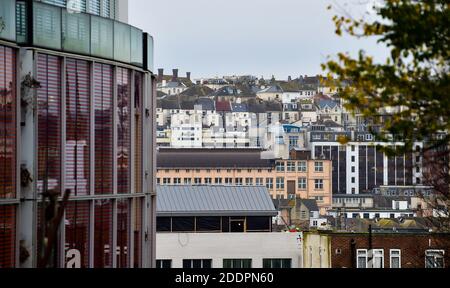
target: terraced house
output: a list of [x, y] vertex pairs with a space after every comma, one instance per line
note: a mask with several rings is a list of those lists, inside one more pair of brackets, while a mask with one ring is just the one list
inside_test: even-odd
[[331, 206], [332, 201], [331, 186], [331, 160], [295, 160], [265, 159], [265, 152], [259, 149], [246, 148], [242, 149], [230, 148], [216, 149], [173, 149], [160, 147], [157, 153], [157, 183], [161, 185], [227, 185], [266, 186], [272, 198], [293, 198], [297, 195], [305, 199], [315, 199], [320, 209], [320, 213], [324, 214]]

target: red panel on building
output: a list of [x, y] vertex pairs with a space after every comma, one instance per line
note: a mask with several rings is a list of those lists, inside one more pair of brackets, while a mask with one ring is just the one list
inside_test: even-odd
[[123, 194], [130, 193], [130, 179], [131, 171], [130, 160], [131, 138], [131, 112], [131, 87], [130, 70], [123, 68], [117, 68], [117, 150], [117, 178], [118, 176], [117, 194]]
[[94, 246], [94, 268], [112, 268], [112, 253], [115, 251], [112, 249], [113, 245], [113, 209], [112, 200], [108, 199], [102, 200], [95, 200], [95, 215]]
[[71, 195], [84, 196], [90, 194], [90, 103], [90, 75], [89, 64], [87, 61], [71, 59], [67, 59], [66, 64], [66, 126], [65, 161], [65, 183], [66, 189], [71, 189]]
[[128, 254], [129, 250], [129, 238], [130, 216], [130, 207], [129, 203], [130, 203], [128, 199], [117, 200], [117, 245], [116, 249], [117, 261], [117, 268], [124, 268], [129, 267], [129, 258]]
[[94, 66], [93, 84], [94, 88], [94, 101], [95, 141], [95, 194], [113, 194], [113, 70], [112, 66], [103, 64], [95, 63]]
[[11, 205], [0, 205], [0, 268], [11, 268], [15, 266], [15, 260], [16, 244], [15, 240], [16, 236], [16, 211], [15, 206]]
[[61, 194], [61, 128], [62, 124], [61, 117], [61, 63], [60, 58], [54, 56], [42, 54], [38, 54], [37, 61], [37, 79], [40, 83], [41, 87], [37, 89], [38, 113], [38, 127], [37, 131], [38, 137], [38, 193], [42, 193], [44, 189], [55, 191]]
[[[74, 249], [81, 256], [80, 260], [81, 268], [89, 268], [89, 253], [90, 217], [90, 208], [89, 201], [73, 201], [68, 203], [66, 211], [65, 223], [65, 242], [66, 262], [66, 266], [75, 256], [68, 256], [68, 251]], [[69, 264], [68, 267], [72, 267]]]
[[16, 141], [17, 137], [16, 128], [16, 59], [15, 51], [12, 49], [4, 46], [0, 46], [0, 199], [5, 198], [16, 198]]

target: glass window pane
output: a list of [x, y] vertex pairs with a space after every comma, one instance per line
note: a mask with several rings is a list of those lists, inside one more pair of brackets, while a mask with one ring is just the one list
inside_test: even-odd
[[82, 60], [77, 60], [68, 58], [66, 62], [66, 132], [65, 154], [66, 156], [65, 163], [65, 188], [71, 190], [72, 195], [77, 196], [90, 194], [90, 156], [89, 152], [91, 143], [90, 134], [90, 93], [89, 89], [90, 85], [90, 67], [89, 62]]
[[91, 55], [96, 56], [108, 58], [113, 58], [113, 22], [112, 20], [94, 16], [91, 16]]
[[65, 266], [68, 268], [85, 268], [89, 267], [90, 225], [90, 203], [87, 201], [73, 201], [68, 203], [65, 213], [66, 213], [65, 220], [65, 241], [66, 263], [68, 265], [70, 259], [74, 256], [70, 256], [67, 252], [70, 250], [75, 250], [79, 252], [81, 257], [81, 267], [75, 267]]
[[16, 77], [16, 54], [14, 49], [0, 45], [0, 131], [0, 199], [16, 197], [16, 185], [18, 184], [16, 172], [17, 152], [17, 117], [16, 113], [17, 103], [17, 97], [15, 81]]
[[130, 48], [131, 35], [130, 37], [131, 31], [130, 26], [123, 24], [119, 22], [114, 22], [114, 60], [130, 63], [130, 59], [131, 47]]
[[154, 71], [153, 56], [154, 46], [153, 37], [147, 34], [147, 69], [151, 71]]
[[16, 5], [16, 37], [18, 38], [15, 40], [19, 43], [25, 43], [27, 40], [27, 23], [28, 19], [27, 14], [25, 2], [17, 2]]
[[0, 14], [0, 39], [15, 41], [16, 37], [16, 24], [15, 15], [16, 15], [15, 11], [16, 1], [14, 0], [0, 0], [0, 7], [1, 5]]
[[61, 50], [61, 9], [57, 7], [52, 6], [43, 4], [37, 2], [33, 2], [33, 10], [34, 14], [33, 25], [33, 40], [35, 45], [38, 46], [60, 50]]
[[62, 16], [62, 29], [63, 27], [62, 46], [63, 50], [68, 51], [81, 53], [86, 54], [90, 54], [90, 18], [88, 14], [76, 13], [69, 13], [63, 9]]
[[95, 201], [94, 236], [94, 268], [112, 268], [113, 238], [113, 207], [112, 200], [97, 200]]
[[136, 28], [132, 27], [131, 28], [131, 64], [139, 66], [142, 66], [143, 62], [143, 35], [142, 31]]
[[99, 15], [100, 15], [100, 0], [90, 0], [89, 3], [88, 12], [92, 14]]
[[11, 205], [0, 205], [0, 227], [2, 227], [0, 230], [0, 267], [5, 268], [12, 268], [16, 265], [15, 256], [16, 246], [15, 242], [16, 234], [16, 210], [15, 206]]

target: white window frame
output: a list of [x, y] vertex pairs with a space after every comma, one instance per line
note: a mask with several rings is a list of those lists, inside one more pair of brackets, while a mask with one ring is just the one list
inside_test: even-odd
[[[384, 249], [372, 249], [372, 268], [384, 268]], [[375, 259], [376, 258], [381, 258], [381, 267], [374, 267]], [[376, 255], [376, 252], [382, 252], [378, 255]]]
[[[441, 268], [445, 268], [445, 259], [444, 254], [445, 256], [445, 251], [442, 249], [427, 249], [425, 252], [425, 268], [439, 268], [437, 267], [427, 267], [427, 260], [426, 260], [428, 255], [426, 254], [431, 253], [440, 253], [442, 255], [443, 263], [443, 267]], [[434, 259], [436, 259], [436, 256], [434, 256]]]
[[307, 178], [305, 177], [300, 177], [298, 178], [297, 189], [302, 190], [306, 190], [307, 188]]
[[306, 163], [308, 162], [304, 161], [299, 161], [297, 164], [297, 171], [300, 172], [307, 172], [307, 165]]
[[323, 162], [321, 161], [315, 161], [314, 166], [315, 172], [323, 172], [324, 168]]
[[[390, 268], [401, 268], [401, 249], [390, 249]], [[398, 258], [399, 260], [399, 267], [393, 267], [393, 261], [392, 263], [393, 258]], [[398, 255], [393, 255], [393, 252], [398, 252]]]
[[[357, 256], [356, 262], [357, 268], [368, 268], [368, 253], [367, 249], [357, 249], [356, 254], [356, 258]], [[365, 258], [365, 267], [359, 267], [359, 259], [360, 257], [359, 252], [364, 252], [365, 256], [360, 256]]]

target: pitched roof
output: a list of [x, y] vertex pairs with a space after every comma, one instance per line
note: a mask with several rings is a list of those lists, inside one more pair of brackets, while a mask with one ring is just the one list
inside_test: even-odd
[[162, 99], [158, 99], [157, 102], [157, 108], [168, 109], [180, 109], [180, 105], [178, 101], [174, 100]]
[[233, 96], [238, 94], [237, 90], [235, 87], [231, 86], [226, 86], [221, 88], [216, 91], [215, 91], [210, 95], [215, 96]]
[[338, 104], [335, 100], [329, 99], [319, 99], [317, 105], [318, 105], [320, 109], [324, 109], [327, 106], [332, 109], [336, 107]]
[[308, 209], [310, 211], [319, 211], [319, 209], [317, 203], [315, 199], [301, 199], [300, 202], [304, 204]]
[[232, 111], [235, 112], [248, 112], [248, 108], [246, 104], [244, 103], [239, 103], [241, 104], [236, 103], [232, 103]]
[[191, 87], [190, 87], [181, 93], [180, 94], [180, 95], [191, 96], [204, 96], [208, 95], [213, 92], [213, 90], [206, 86], [202, 85], [195, 85]]
[[216, 111], [221, 112], [227, 112], [231, 111], [231, 106], [229, 101], [216, 101]]
[[258, 95], [260, 93], [283, 93], [283, 89], [278, 85], [273, 85], [271, 86], [261, 90], [258, 93], [257, 91]]
[[195, 105], [200, 105], [202, 106], [202, 110], [211, 110], [211, 111], [215, 110], [215, 104], [214, 100], [213, 100], [209, 98], [200, 98], [195, 101]]
[[211, 185], [157, 185], [157, 216], [200, 216], [204, 215], [213, 216], [275, 216], [277, 213], [271, 199], [267, 188], [263, 186], [233, 186]]
[[167, 168], [190, 168], [194, 169], [199, 168], [209, 168], [213, 169], [228, 168], [272, 168], [274, 165], [274, 161], [270, 159], [262, 159], [261, 154], [262, 150], [249, 148], [241, 149], [234, 148], [230, 149], [225, 148], [221, 149], [216, 148], [212, 149], [201, 149], [201, 148], [185, 149], [161, 148], [161, 146], [157, 152], [157, 167], [162, 169]]

